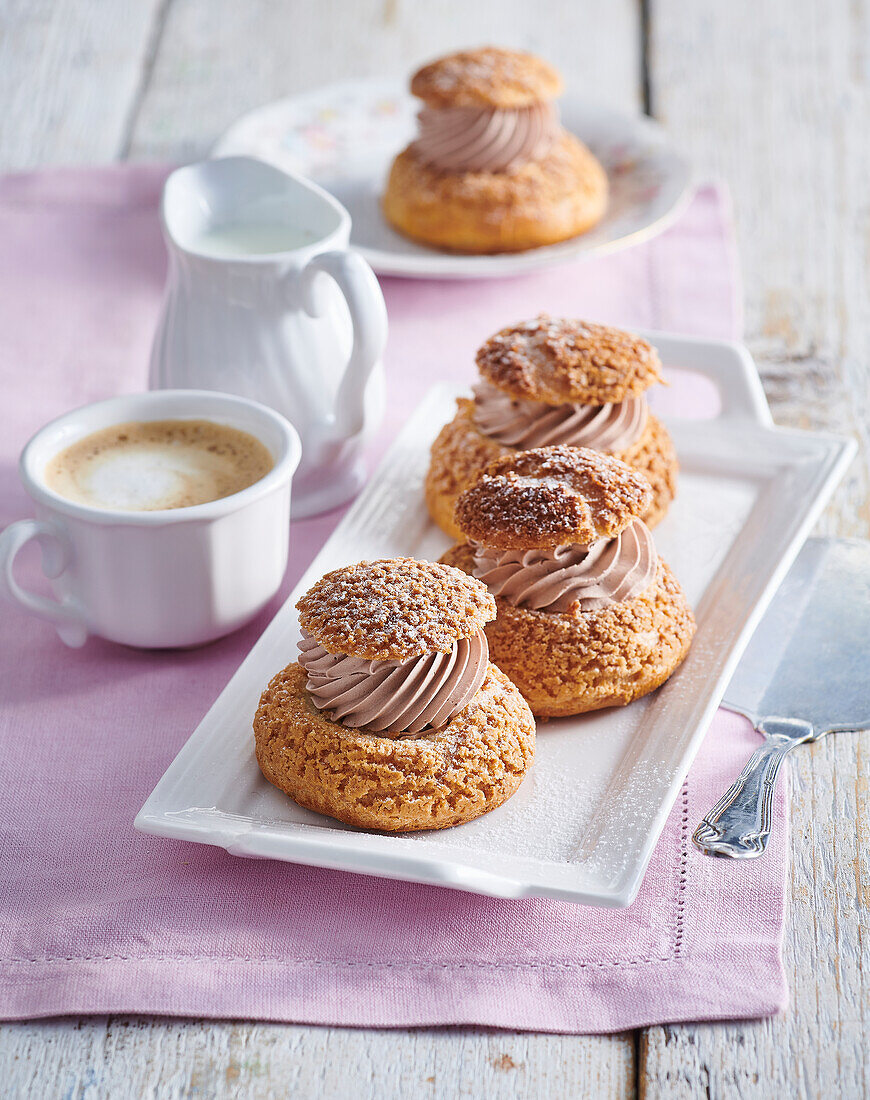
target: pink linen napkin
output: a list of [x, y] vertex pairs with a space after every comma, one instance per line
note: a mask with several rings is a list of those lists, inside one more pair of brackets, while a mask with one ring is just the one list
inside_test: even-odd
[[[691, 846], [690, 833], [750, 752], [756, 738], [745, 721], [720, 711], [663, 833], [638, 899], [627, 911], [601, 910], [542, 900], [509, 901], [274, 862], [237, 859], [219, 849], [136, 834], [133, 816], [278, 606], [277, 601], [258, 621], [230, 638], [191, 652], [139, 652], [91, 639], [82, 650], [65, 649], [50, 627], [2, 605], [0, 614], [0, 1017], [11, 1018], [67, 1013], [128, 1012], [262, 1018], [346, 1025], [390, 1026], [459, 1023], [566, 1032], [605, 1032], [662, 1022], [766, 1015], [784, 1008], [787, 995], [780, 955], [787, 842], [781, 794], [771, 848], [763, 860], [735, 863], [705, 859]], [[82, 402], [145, 387], [148, 352], [165, 268], [155, 209], [165, 171], [150, 166], [23, 174], [0, 181], [0, 361], [3, 395], [0, 440], [0, 526], [30, 511], [13, 466], [26, 439], [46, 420]], [[484, 282], [383, 281], [392, 325], [388, 352], [389, 410], [376, 455], [434, 379], [471, 382], [474, 349], [492, 330], [541, 311], [728, 338], [739, 332], [733, 243], [726, 197], [706, 186], [671, 231], [652, 242], [597, 261], [508, 280]], [[282, 599], [340, 517], [335, 513], [293, 525], [291, 562]], [[667, 400], [673, 411], [697, 412], [697, 396], [677, 384]], [[37, 562], [23, 567], [24, 581], [39, 584]]]

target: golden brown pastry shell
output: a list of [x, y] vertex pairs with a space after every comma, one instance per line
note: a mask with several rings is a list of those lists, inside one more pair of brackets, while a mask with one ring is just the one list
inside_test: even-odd
[[[503, 445], [480, 432], [473, 420], [474, 404], [472, 400], [460, 398], [456, 417], [441, 430], [432, 447], [430, 464], [425, 483], [425, 493], [428, 509], [434, 521], [452, 538], [462, 541], [465, 537], [455, 522], [454, 511], [458, 496], [473, 484], [491, 461], [503, 455], [517, 452], [518, 448]], [[650, 412], [642, 436], [633, 447], [615, 456], [646, 476], [653, 491], [653, 504], [642, 516], [648, 526], [653, 526], [662, 519], [675, 495], [678, 467], [675, 450], [667, 428]]]
[[657, 350], [646, 340], [629, 331], [582, 320], [542, 314], [535, 318], [507, 326], [487, 339], [476, 352], [476, 364], [482, 379], [514, 399], [536, 401], [552, 405], [567, 403], [598, 405], [622, 402], [628, 398], [641, 396], [651, 385], [662, 382], [661, 363]]
[[[498, 617], [486, 627], [491, 659], [517, 685], [536, 717], [555, 717], [582, 713], [616, 705], [625, 705], [657, 688], [672, 674], [685, 657], [695, 630], [694, 618], [681, 589], [666, 563], [660, 561], [655, 582], [637, 597], [596, 611], [568, 615], [517, 608], [497, 597]], [[459, 544], [442, 556], [441, 561], [471, 572], [473, 557], [469, 544]]]
[[482, 47], [456, 52], [439, 58], [419, 69], [411, 79], [411, 92], [433, 108], [468, 107], [506, 109], [517, 109], [554, 98], [562, 92], [562, 81], [558, 72], [546, 61], [529, 52], [495, 47]]
[[588, 544], [603, 538], [612, 538], [622, 532], [634, 518], [641, 518], [652, 506], [652, 490], [645, 476], [615, 457], [594, 449], [563, 444], [508, 453], [493, 460], [474, 484], [459, 496], [454, 518], [467, 539], [497, 550], [552, 549], [568, 544]]
[[276, 674], [263, 693], [254, 720], [256, 757], [265, 778], [304, 807], [357, 827], [392, 832], [440, 829], [471, 820], [501, 805], [517, 790], [535, 756], [535, 724], [531, 712], [517, 689], [500, 670], [490, 663], [485, 681], [470, 704], [444, 728], [426, 735], [392, 738], [347, 728], [330, 720], [312, 704], [305, 686], [305, 673], [296, 662]]
[[408, 557], [359, 562], [332, 570], [320, 578], [297, 603], [300, 627], [330, 653], [340, 653], [369, 660], [404, 660], [432, 652], [448, 652], [458, 639], [471, 637], [496, 615], [494, 599], [483, 584], [441, 564]]
[[492, 253], [521, 251], [569, 239], [591, 228], [601, 219], [607, 206], [608, 184], [604, 170], [591, 151], [566, 131], [545, 157], [509, 172], [441, 173], [423, 162], [410, 145], [394, 160], [381, 206], [388, 222], [405, 236], [431, 246], [463, 253]]

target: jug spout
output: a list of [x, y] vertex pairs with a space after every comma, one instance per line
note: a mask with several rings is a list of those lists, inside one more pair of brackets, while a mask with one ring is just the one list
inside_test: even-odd
[[164, 232], [169, 248], [218, 263], [253, 263], [287, 259], [347, 245], [351, 220], [341, 204], [315, 184], [255, 158], [239, 156], [209, 160], [178, 169], [167, 180], [160, 209]]

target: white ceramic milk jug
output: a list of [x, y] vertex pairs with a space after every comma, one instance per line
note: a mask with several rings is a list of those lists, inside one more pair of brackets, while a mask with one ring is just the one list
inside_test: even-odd
[[150, 388], [215, 389], [253, 399], [277, 409], [294, 425], [302, 441], [302, 458], [293, 483], [293, 517], [316, 514], [349, 500], [365, 480], [360, 450], [365, 439], [381, 422], [385, 387], [381, 362], [387, 331], [385, 302], [373, 272], [360, 256], [348, 250], [351, 217], [334, 198], [309, 181], [250, 157], [233, 157], [202, 162], [174, 171], [164, 187], [161, 216], [170, 259], [166, 295], [151, 355]]

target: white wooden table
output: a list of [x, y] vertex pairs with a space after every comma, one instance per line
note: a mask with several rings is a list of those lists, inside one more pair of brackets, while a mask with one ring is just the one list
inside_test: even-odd
[[[536, 49], [562, 68], [573, 86], [624, 109], [647, 110], [665, 123], [704, 173], [721, 174], [734, 191], [745, 289], [747, 339], [763, 370], [768, 396], [778, 422], [853, 432], [865, 447], [821, 524], [824, 534], [870, 535], [867, 449], [870, 409], [870, 0], [428, 0], [0, 0], [0, 169], [130, 158], [180, 160], [201, 154], [236, 115], [258, 103], [339, 77], [408, 72], [417, 62], [455, 47], [490, 42]], [[870, 1095], [870, 860], [870, 739], [841, 734], [793, 757], [791, 913], [784, 951], [793, 1004], [782, 1018], [753, 1023], [664, 1027], [605, 1037], [554, 1036], [467, 1029], [387, 1031], [129, 1018], [89, 1018], [6, 1025], [0, 1035], [0, 1095], [19, 1097], [355, 1097], [545, 1096], [550, 1097], [856, 1097]]]

